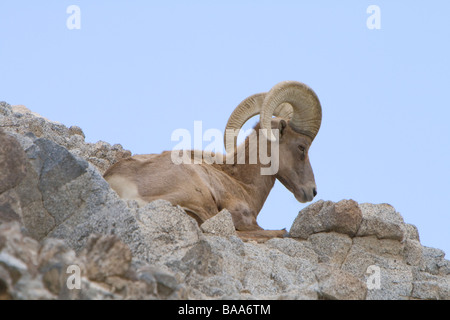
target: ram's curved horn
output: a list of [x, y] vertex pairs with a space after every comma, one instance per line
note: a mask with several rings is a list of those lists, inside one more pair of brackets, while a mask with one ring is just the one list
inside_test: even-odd
[[[259, 93], [251, 96], [242, 101], [235, 109], [230, 116], [225, 129], [224, 140], [225, 148], [227, 152], [231, 151], [233, 146], [236, 146], [236, 137], [231, 141], [227, 141], [227, 130], [231, 129], [233, 130], [237, 130], [241, 129], [244, 124], [251, 118], [256, 115], [261, 113], [261, 108], [267, 93]], [[285, 103], [276, 108], [273, 114], [275, 116], [290, 119], [292, 115], [293, 111], [292, 107], [289, 103]]]
[[229, 118], [225, 129], [224, 140], [225, 148], [228, 153], [236, 146], [236, 135], [232, 141], [227, 141], [227, 130], [237, 130], [241, 129], [244, 124], [251, 118], [256, 115], [260, 113], [261, 109], [266, 93], [259, 93], [251, 96], [242, 101], [235, 109], [232, 113]]
[[278, 117], [283, 118], [288, 120], [292, 118], [293, 113], [293, 109], [291, 105], [288, 103], [282, 103], [276, 108], [273, 115], [276, 117]]
[[314, 91], [306, 85], [302, 83], [294, 81], [284, 81], [276, 85], [267, 93], [265, 98], [261, 107], [260, 120], [262, 129], [267, 129], [268, 134], [267, 138], [272, 141], [275, 141], [275, 137], [272, 132], [271, 127], [271, 120], [273, 115], [275, 115], [275, 110], [279, 110], [280, 106], [287, 103], [291, 105], [293, 112], [289, 124], [294, 131], [309, 136], [313, 141], [320, 128], [322, 116], [321, 106], [318, 98]]

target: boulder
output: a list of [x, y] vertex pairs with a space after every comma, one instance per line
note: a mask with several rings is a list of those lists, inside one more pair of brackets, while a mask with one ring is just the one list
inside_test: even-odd
[[0, 299], [368, 299], [450, 299], [450, 264], [442, 250], [422, 246], [417, 228], [404, 222], [402, 216], [389, 204], [359, 204], [351, 199], [336, 202], [320, 200], [308, 206], [299, 213], [290, 229], [288, 237], [271, 239], [265, 242], [244, 241], [237, 236], [230, 213], [225, 209], [199, 226], [182, 208], [163, 200], [158, 200], [141, 207], [134, 201], [123, 201], [109, 186], [101, 174], [113, 163], [132, 154], [119, 146], [104, 142], [86, 143], [81, 128], [74, 126], [68, 128], [62, 124], [50, 121], [22, 107], [15, 107], [0, 101], [0, 118], [4, 131], [0, 133]]
[[343, 200], [337, 203], [320, 200], [302, 210], [294, 221], [292, 226], [289, 232], [291, 237], [298, 237], [306, 240], [312, 234], [320, 232], [329, 232], [333, 231], [351, 236], [354, 236], [358, 230], [362, 220], [362, 213], [357, 203], [352, 200]]
[[232, 217], [229, 211], [224, 209], [216, 215], [202, 223], [200, 227], [203, 232], [214, 235], [223, 236], [227, 237], [228, 236], [236, 235], [236, 232]]
[[402, 241], [405, 236], [406, 228], [402, 217], [390, 204], [373, 204], [365, 203], [360, 205], [362, 213], [362, 220], [361, 225], [358, 231], [358, 236], [365, 236], [374, 235], [379, 239], [390, 239]]

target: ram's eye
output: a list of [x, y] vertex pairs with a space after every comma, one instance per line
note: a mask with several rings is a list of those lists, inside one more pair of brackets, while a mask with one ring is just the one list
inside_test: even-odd
[[300, 151], [300, 159], [301, 161], [305, 160], [306, 155], [306, 151], [305, 147], [304, 147], [300, 145], [299, 144], [298, 148]]

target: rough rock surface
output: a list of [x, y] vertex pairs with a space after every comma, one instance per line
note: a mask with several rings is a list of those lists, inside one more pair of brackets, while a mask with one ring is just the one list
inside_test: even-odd
[[26, 135], [50, 140], [65, 148], [75, 155], [80, 156], [95, 166], [102, 174], [113, 164], [123, 158], [131, 156], [131, 152], [123, 149], [122, 145], [116, 144], [112, 145], [101, 140], [96, 143], [86, 143], [84, 134], [81, 128], [74, 126], [68, 128], [63, 124], [49, 120], [21, 105], [11, 106], [4, 102], [0, 102], [0, 127], [11, 133], [16, 133], [20, 135]]
[[22, 107], [14, 107], [2, 102], [0, 111], [0, 299], [450, 299], [450, 264], [441, 250], [422, 246], [417, 228], [404, 222], [400, 214], [389, 204], [359, 204], [351, 199], [335, 202], [319, 200], [301, 211], [289, 231], [289, 237], [271, 239], [264, 243], [244, 242], [235, 233], [229, 211], [224, 210], [200, 226], [180, 208], [160, 199], [140, 208], [135, 201], [122, 201], [101, 176], [108, 166], [131, 154], [118, 145], [112, 146], [102, 142], [95, 144], [85, 143], [81, 129], [52, 122]]

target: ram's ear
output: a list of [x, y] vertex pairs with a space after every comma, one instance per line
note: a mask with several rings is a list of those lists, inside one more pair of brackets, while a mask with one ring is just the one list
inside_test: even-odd
[[285, 129], [287, 126], [287, 124], [285, 120], [280, 120], [278, 126], [280, 138], [283, 136]]

